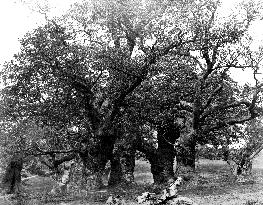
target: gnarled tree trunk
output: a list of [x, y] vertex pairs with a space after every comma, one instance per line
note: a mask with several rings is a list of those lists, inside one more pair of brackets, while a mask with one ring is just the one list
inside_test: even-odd
[[122, 167], [120, 162], [120, 158], [117, 156], [115, 156], [110, 160], [111, 164], [111, 169], [109, 178], [108, 183], [109, 186], [114, 186], [118, 184], [122, 183], [123, 179]]
[[158, 185], [166, 183], [169, 179], [174, 179], [174, 172], [173, 167], [175, 155], [174, 144], [176, 139], [178, 139], [180, 135], [180, 131], [178, 127], [172, 124], [168, 124], [166, 125], [158, 128], [157, 138], [158, 142], [158, 147], [157, 149], [152, 146], [146, 144], [148, 143], [142, 141], [138, 144], [137, 149], [145, 154], [151, 165], [151, 172], [153, 176], [154, 182], [154, 183]]
[[122, 167], [123, 181], [124, 183], [129, 184], [134, 183], [134, 176], [135, 160], [135, 152], [132, 152], [126, 155], [122, 155], [120, 159], [121, 169]]
[[176, 157], [177, 163], [176, 171], [179, 175], [179, 173], [191, 172], [194, 172], [195, 170], [195, 165], [196, 153], [195, 146], [196, 148], [196, 144], [194, 141], [190, 144], [188, 144], [188, 145], [181, 148], [177, 155], [177, 159]]
[[195, 171], [195, 167], [196, 151], [196, 147], [197, 143], [196, 140], [196, 136], [195, 132], [193, 132], [186, 136], [184, 136], [179, 140], [179, 144], [177, 148], [176, 149], [176, 158], [177, 162], [176, 173], [178, 174], [182, 174], [191, 173]]
[[100, 137], [100, 139], [96, 144], [92, 146], [84, 152], [80, 153], [80, 156], [83, 162], [84, 167], [85, 165], [85, 170], [87, 170], [94, 174], [94, 178], [93, 187], [91, 188], [98, 189], [104, 187], [103, 181], [102, 178], [104, 173], [105, 167], [107, 163], [112, 157], [113, 150], [115, 141], [115, 137], [109, 136], [102, 136], [104, 137]]
[[19, 193], [20, 191], [21, 177], [21, 173], [23, 166], [23, 159], [22, 155], [14, 155], [11, 159], [6, 168], [5, 173], [2, 180], [2, 186], [6, 191], [8, 194]]
[[151, 164], [152, 168], [154, 181], [156, 184], [160, 184], [165, 183], [170, 179], [174, 179], [174, 172], [173, 168], [175, 155], [174, 145], [175, 141], [180, 135], [179, 128], [173, 125], [168, 125], [161, 127], [158, 128], [157, 138], [158, 142], [157, 155], [155, 160], [153, 159]]
[[135, 150], [134, 139], [130, 139], [130, 141], [128, 137], [124, 139], [122, 139], [122, 142], [119, 142], [119, 146], [113, 154], [113, 158], [111, 160], [111, 171], [108, 184], [111, 186], [113, 186], [117, 185], [121, 183], [129, 184], [134, 182], [134, 178], [135, 158]]
[[255, 155], [251, 154], [251, 150], [242, 149], [239, 151], [237, 150], [236, 152], [230, 153], [231, 152], [227, 149], [225, 149], [225, 154], [224, 159], [228, 164], [232, 173], [234, 176], [245, 175], [250, 175], [252, 170], [252, 160]]

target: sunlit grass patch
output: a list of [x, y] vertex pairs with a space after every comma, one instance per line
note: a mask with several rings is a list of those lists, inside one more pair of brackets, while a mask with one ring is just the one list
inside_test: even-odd
[[134, 175], [135, 179], [135, 182], [139, 184], [149, 184], [153, 183], [153, 177], [150, 170], [150, 163], [147, 161], [145, 161], [137, 160], [136, 163]]

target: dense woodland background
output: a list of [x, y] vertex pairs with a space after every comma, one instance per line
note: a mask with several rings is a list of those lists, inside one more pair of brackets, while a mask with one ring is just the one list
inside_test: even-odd
[[[2, 187], [6, 193], [20, 193], [23, 179], [33, 175], [52, 178], [61, 183], [60, 192], [68, 192], [68, 185], [75, 180], [79, 185], [79, 189], [88, 190], [127, 186], [136, 186], [134, 179], [135, 160], [148, 161], [154, 185], [150, 187], [163, 186], [181, 176], [187, 181], [191, 180], [198, 169], [196, 161], [204, 158], [225, 161], [234, 177], [251, 174], [252, 161], [263, 148], [262, 128], [262, 81], [260, 77], [263, 53], [261, 45], [252, 48], [253, 37], [250, 33], [250, 26], [257, 20], [262, 19], [262, 3], [255, 0], [240, 2], [228, 17], [224, 17], [220, 11], [220, 1], [204, 0], [196, 1], [180, 0], [176, 1], [136, 0], [128, 1], [110, 0], [100, 0], [95, 2], [85, 1], [73, 4], [70, 10], [59, 19], [47, 19], [47, 24], [27, 33], [20, 41], [21, 45], [20, 52], [14, 55], [13, 60], [6, 62], [1, 72], [1, 77], [4, 87], [1, 91], [0, 112], [1, 119], [0, 130], [0, 143], [3, 174]], [[249, 70], [254, 81], [250, 84], [240, 85], [231, 78], [230, 72], [238, 74], [240, 70]]]

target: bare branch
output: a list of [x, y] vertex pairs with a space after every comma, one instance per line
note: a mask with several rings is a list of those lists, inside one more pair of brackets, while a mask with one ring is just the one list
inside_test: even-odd
[[194, 61], [198, 64], [202, 71], [205, 71], [205, 69], [201, 63], [197, 58], [198, 57], [190, 56]]
[[241, 68], [242, 69], [247, 68], [251, 68], [251, 66], [249, 65], [241, 65], [227, 64], [229, 65], [216, 66], [216, 69], [223, 68]]
[[203, 110], [204, 108], [204, 110], [207, 109], [216, 95], [217, 94], [223, 89], [223, 85], [221, 83], [210, 95], [207, 100], [205, 105], [204, 106]]
[[163, 56], [167, 55], [169, 52], [175, 48], [178, 48], [186, 44], [195, 42], [195, 41], [197, 37], [198, 36], [194, 36], [192, 39], [184, 41], [183, 40], [184, 33], [182, 33], [181, 29], [178, 33], [178, 37], [179, 41], [178, 42], [174, 42], [164, 48], [159, 50], [160, 57]]
[[91, 89], [94, 87], [102, 75], [103, 73], [103, 71], [101, 71], [97, 78], [96, 77], [96, 81], [95, 79], [94, 82], [92, 84]]
[[141, 152], [145, 154], [146, 154], [146, 158], [151, 161], [151, 160], [155, 159], [156, 155], [157, 155], [157, 151], [155, 147], [152, 145], [146, 142], [141, 138], [143, 137], [137, 137], [136, 144], [136, 149]]
[[139, 49], [142, 50], [146, 55], [147, 51], [147, 47], [146, 49], [145, 46], [143, 44], [143, 39], [141, 35], [139, 38], [140, 39], [139, 44]]
[[182, 100], [181, 99], [178, 105], [180, 109], [181, 110], [185, 110], [189, 112], [193, 112], [193, 105], [192, 104]]
[[218, 51], [218, 49], [220, 46], [219, 40], [214, 47], [213, 50], [212, 59], [211, 64], [212, 62], [212, 66], [214, 66], [216, 62]]
[[76, 152], [77, 151], [73, 149], [69, 150], [43, 150], [38, 147], [36, 143], [34, 146], [35, 151], [39, 152], [34, 154], [35, 156], [40, 155], [45, 155], [60, 154], [64, 154]]
[[262, 86], [262, 84], [256, 88], [254, 92], [253, 97], [251, 102], [246, 101], [242, 101], [234, 103], [229, 105], [223, 106], [217, 106], [212, 109], [208, 112], [203, 115], [202, 119], [203, 119], [216, 110], [220, 110], [238, 107], [244, 105], [246, 106], [249, 112], [249, 115], [241, 118], [236, 119], [232, 119], [225, 121], [217, 123], [217, 125], [211, 127], [207, 127], [204, 132], [206, 133], [225, 127], [237, 124], [242, 124], [255, 118], [258, 117], [258, 113], [256, 111], [256, 103], [258, 98], [259, 88], [263, 87]]
[[202, 118], [203, 120], [214, 112], [217, 111], [224, 110], [232, 108], [240, 107], [244, 105], [245, 106], [248, 108], [251, 106], [251, 103], [247, 101], [240, 101], [238, 102], [233, 103], [226, 105], [222, 105], [214, 106], [203, 113]]
[[61, 158], [57, 160], [55, 160], [54, 165], [54, 167], [56, 167], [65, 162], [68, 161], [72, 160], [76, 158], [76, 154], [74, 153], [72, 153], [72, 154], [64, 156]]
[[263, 143], [261, 143], [258, 148], [253, 152], [255, 153], [251, 153], [253, 154], [249, 156], [248, 160], [251, 160], [258, 154], [263, 150]]
[[107, 59], [111, 61], [111, 65], [112, 65], [110, 68], [117, 71], [122, 72], [122, 73], [127, 75], [130, 76], [138, 78], [141, 77], [133, 73], [125, 71], [126, 70], [121, 69], [116, 66], [113, 65], [115, 65], [115, 61], [114, 60], [110, 55], [103, 54], [101, 55], [96, 56], [99, 58], [103, 58]]

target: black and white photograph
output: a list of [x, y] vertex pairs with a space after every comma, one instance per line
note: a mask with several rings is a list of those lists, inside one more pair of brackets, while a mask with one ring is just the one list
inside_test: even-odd
[[0, 205], [263, 205], [263, 0], [0, 0]]

